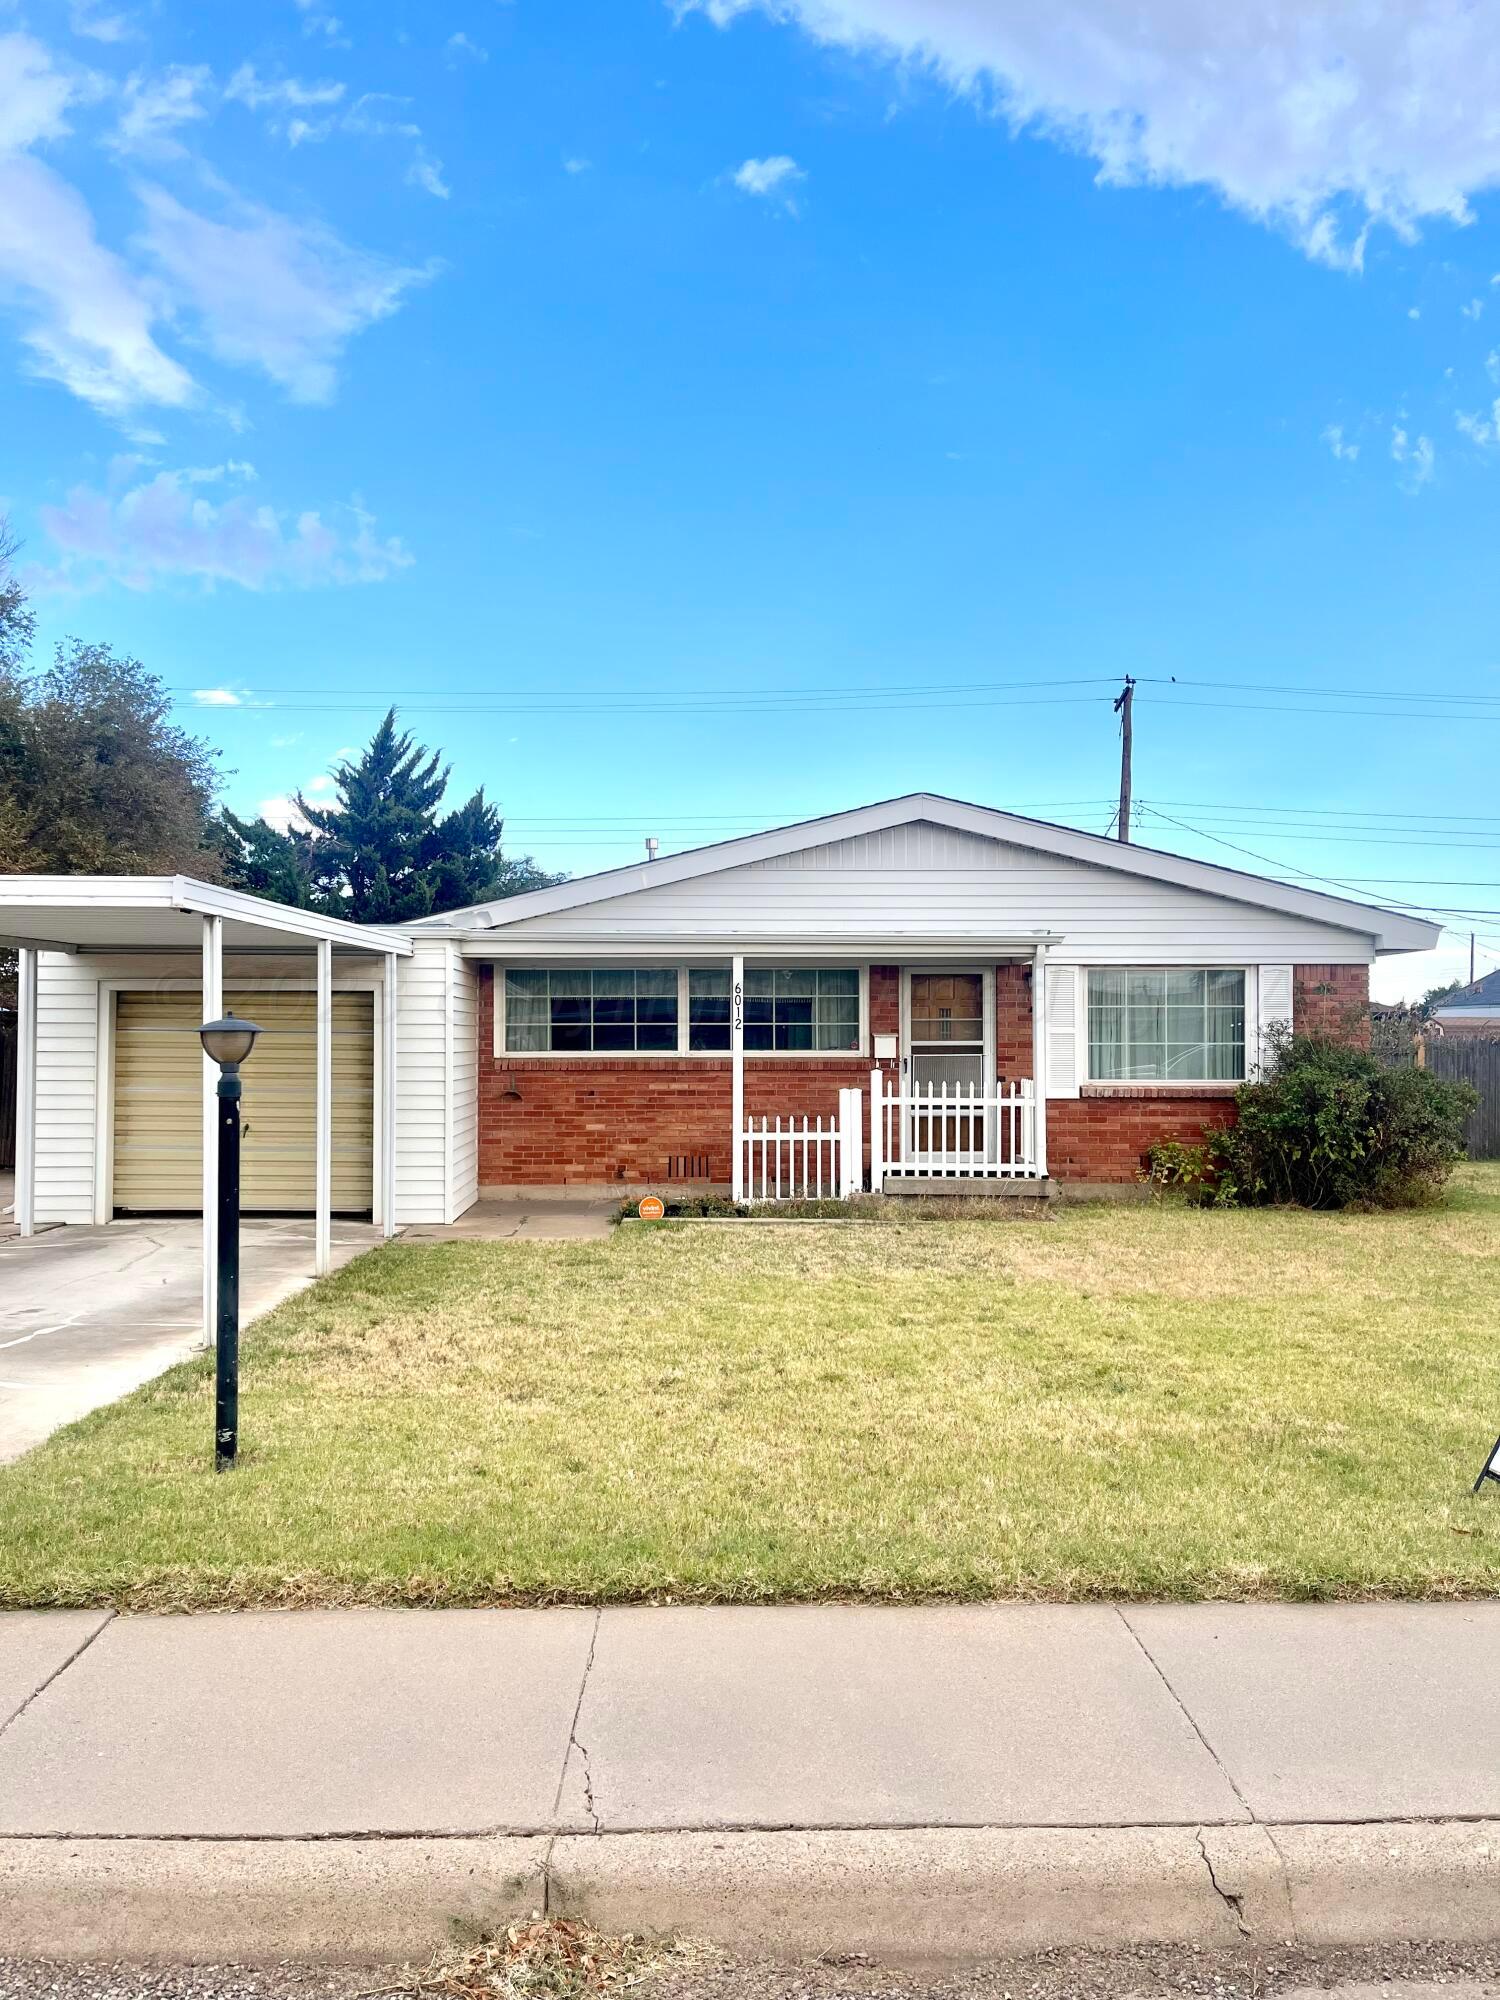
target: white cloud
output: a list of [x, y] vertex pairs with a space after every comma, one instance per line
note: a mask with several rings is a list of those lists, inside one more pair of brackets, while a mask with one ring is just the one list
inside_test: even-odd
[[241, 203], [232, 221], [216, 221], [189, 209], [158, 185], [140, 189], [147, 217], [140, 246], [161, 271], [178, 302], [197, 316], [203, 341], [218, 358], [233, 365], [262, 369], [298, 402], [324, 402], [334, 393], [337, 359], [349, 338], [397, 309], [406, 291], [432, 275], [354, 250], [319, 224], [300, 224], [274, 212]]
[[564, 171], [570, 175], [579, 175], [591, 170], [592, 162], [588, 159], [580, 156], [570, 156], [563, 161]]
[[799, 25], [816, 40], [920, 71], [1002, 113], [1014, 129], [1035, 129], [1098, 160], [1101, 180], [1120, 185], [1207, 186], [1238, 211], [1285, 230], [1309, 255], [1342, 267], [1359, 267], [1369, 227], [1381, 222], [1409, 239], [1426, 218], [1468, 223], [1471, 197], [1500, 183], [1500, 123], [1490, 113], [1500, 91], [1500, 44], [1491, 9], [1454, 0], [1403, 0], [1397, 5], [1357, 5], [1351, 0], [1243, 0], [1243, 4], [1206, 5], [1203, 0], [1058, 0], [1047, 6], [1004, 0], [667, 0], [679, 15], [699, 10], [722, 28], [752, 10]]
[[1321, 433], [1321, 439], [1328, 447], [1336, 460], [1353, 462], [1358, 459], [1360, 450], [1359, 443], [1345, 440], [1342, 426], [1330, 423]]
[[212, 83], [211, 71], [204, 65], [170, 67], [154, 78], [138, 72], [128, 77], [122, 90], [120, 113], [109, 143], [120, 152], [161, 155], [180, 153], [182, 149], [174, 134], [177, 126], [203, 118], [208, 114], [202, 96]]
[[244, 704], [241, 695], [229, 688], [218, 687], [192, 690], [192, 700], [197, 705], [207, 707], [238, 707]]
[[253, 111], [269, 108], [276, 111], [299, 110], [329, 106], [339, 103], [345, 95], [345, 84], [337, 81], [307, 82], [294, 77], [262, 79], [253, 64], [244, 63], [234, 72], [224, 91], [226, 100], [240, 102]]
[[1456, 428], [1478, 446], [1487, 447], [1500, 443], [1500, 399], [1491, 405], [1490, 414], [1487, 418], [1479, 413], [1461, 412], [1455, 413]]
[[449, 36], [445, 45], [445, 49], [451, 61], [464, 57], [479, 63], [487, 63], [489, 59], [489, 51], [474, 41], [464, 31], [458, 31]]
[[1412, 320], [1419, 320], [1421, 316], [1421, 308], [1414, 306], [1408, 309], [1408, 318]]
[[441, 164], [420, 148], [408, 167], [405, 178], [407, 182], [440, 199], [448, 199], [452, 191], [444, 179]]
[[118, 416], [141, 402], [183, 406], [197, 393], [190, 375], [158, 346], [152, 330], [161, 306], [149, 298], [124, 263], [98, 241], [89, 209], [68, 183], [27, 149], [64, 135], [69, 106], [97, 93], [97, 82], [84, 73], [62, 70], [42, 45], [23, 33], [0, 34], [0, 296], [18, 315], [31, 373], [58, 382], [103, 412]]
[[[310, 831], [310, 824], [298, 808], [294, 794], [280, 794], [261, 801], [258, 808], [259, 815], [279, 832]], [[319, 811], [343, 811], [343, 803], [334, 795], [336, 780], [327, 770], [316, 773], [298, 789], [311, 800]], [[296, 742], [301, 738], [273, 739], [273, 748]], [[340, 757], [351, 753], [339, 752]]]
[[83, 6], [75, 6], [70, 17], [70, 25], [74, 34], [106, 44], [116, 44], [129, 39], [134, 32], [128, 16], [122, 13], [98, 14]]
[[[36, 572], [31, 580], [38, 589], [85, 591], [113, 582], [138, 591], [169, 582], [233, 583], [250, 590], [377, 582], [410, 565], [412, 559], [398, 538], [378, 536], [373, 518], [356, 502], [328, 513], [308, 509], [294, 516], [236, 494], [218, 503], [204, 497], [202, 472], [188, 469], [162, 472], [120, 493], [102, 493], [84, 486], [73, 488], [63, 506], [42, 506], [39, 518], [57, 553], [54, 567]], [[206, 689], [202, 696], [213, 705], [231, 705]]]
[[191, 375], [156, 343], [152, 329], [162, 310], [161, 300], [150, 296], [124, 262], [98, 242], [89, 210], [74, 190], [41, 161], [22, 154], [0, 158], [0, 285], [20, 304], [23, 340], [32, 374], [58, 383], [103, 413], [119, 418], [143, 403], [179, 407], [194, 401], [197, 391]]
[[32, 37], [18, 32], [0, 35], [0, 155], [22, 151], [40, 142], [62, 136], [67, 131], [65, 112], [81, 93], [80, 81], [65, 74], [55, 66], [48, 51]]
[[1391, 456], [1403, 469], [1403, 488], [1410, 492], [1417, 492], [1431, 480], [1435, 464], [1435, 453], [1430, 438], [1420, 434], [1413, 442], [1404, 427], [1398, 425], [1393, 428], [1391, 444]]
[[1460, 308], [1463, 316], [1476, 322], [1482, 315], [1484, 310], [1484, 301], [1477, 296]]
[[747, 158], [732, 175], [734, 185], [747, 194], [763, 198], [772, 196], [805, 178], [804, 172], [789, 155], [777, 155], [764, 158]]
[[303, 35], [321, 38], [333, 46], [346, 47], [350, 45], [347, 38], [343, 37], [341, 20], [321, 4], [321, 0], [295, 0], [295, 4], [303, 16]]
[[308, 823], [299, 811], [294, 798], [283, 793], [259, 801], [256, 814], [277, 831], [285, 834], [293, 830], [308, 831]]
[[413, 154], [405, 176], [407, 182], [438, 198], [447, 199], [451, 191], [443, 177], [442, 163], [428, 151], [423, 142], [421, 127], [408, 118], [397, 115], [411, 100], [386, 93], [366, 93], [357, 100], [338, 122], [338, 129], [354, 135], [378, 138], [393, 137], [412, 142]]

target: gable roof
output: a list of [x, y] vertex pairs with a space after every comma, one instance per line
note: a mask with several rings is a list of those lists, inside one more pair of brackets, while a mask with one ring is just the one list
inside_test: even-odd
[[1500, 1011], [1500, 969], [1497, 969], [1449, 996], [1434, 1009], [1434, 1017], [1440, 1021], [1447, 1017], [1461, 1018], [1467, 1013], [1493, 1014]]
[[576, 878], [561, 884], [418, 921], [408, 929], [475, 936], [533, 918], [731, 869], [815, 846], [922, 820], [1037, 851], [1344, 928], [1373, 940], [1377, 952], [1429, 949], [1437, 943], [1441, 928], [1433, 922], [1213, 863], [1197, 860], [1028, 817], [928, 793], [917, 793]]

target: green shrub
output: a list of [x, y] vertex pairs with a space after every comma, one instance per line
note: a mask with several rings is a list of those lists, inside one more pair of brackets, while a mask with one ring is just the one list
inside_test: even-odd
[[1226, 1131], [1222, 1128], [1209, 1132], [1200, 1143], [1169, 1138], [1155, 1143], [1147, 1150], [1147, 1167], [1141, 1177], [1157, 1193], [1182, 1196], [1193, 1206], [1229, 1206], [1238, 1198], [1237, 1184], [1223, 1172], [1219, 1149]]
[[1465, 1156], [1464, 1125], [1480, 1099], [1472, 1086], [1439, 1079], [1419, 1069], [1385, 1069], [1364, 1049], [1324, 1037], [1284, 1034], [1274, 1039], [1271, 1063], [1262, 1078], [1238, 1090], [1236, 1125], [1208, 1136], [1216, 1183], [1233, 1185], [1233, 1199], [1248, 1203], [1289, 1203], [1316, 1209], [1419, 1206], [1438, 1200], [1454, 1167]]

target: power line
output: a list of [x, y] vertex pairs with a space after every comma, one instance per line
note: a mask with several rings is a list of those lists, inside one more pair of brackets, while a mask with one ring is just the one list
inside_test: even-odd
[[1157, 686], [1185, 686], [1245, 692], [1278, 693], [1352, 699], [1374, 699], [1397, 702], [1423, 700], [1447, 703], [1500, 703], [1500, 694], [1479, 693], [1444, 695], [1425, 688], [1416, 692], [1377, 689], [1367, 686], [1351, 689], [1285, 684], [1197, 679], [1183, 676], [1143, 676], [1139, 677], [1141, 684]]

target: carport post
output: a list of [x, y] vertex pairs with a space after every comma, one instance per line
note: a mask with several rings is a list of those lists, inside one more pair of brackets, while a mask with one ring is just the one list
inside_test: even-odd
[[[203, 1086], [202, 1203], [202, 1307], [203, 1313], [202, 1346], [213, 1347], [217, 1336], [218, 1280], [218, 1084], [221, 1070], [205, 1052], [202, 1057]], [[223, 973], [223, 919], [217, 915], [205, 915], [202, 919], [201, 1019], [212, 1023], [224, 1014]]]
[[332, 1085], [332, 941], [324, 938], [317, 945], [316, 1098], [315, 1142], [316, 1165], [315, 1182], [315, 1274], [320, 1277], [331, 1271]]
[[18, 1028], [14, 1219], [20, 1236], [30, 1237], [35, 1229], [37, 1031], [38, 984], [36, 948], [21, 946], [18, 952]]
[[731, 1027], [732, 1117], [731, 1196], [738, 1203], [743, 1197], [744, 1141], [743, 999], [744, 985], [744, 960], [742, 955], [734, 955], [731, 964]]
[[1036, 1174], [1042, 1178], [1047, 1176], [1047, 1093], [1048, 1037], [1047, 1002], [1048, 998], [1047, 945], [1039, 943], [1034, 950], [1032, 981], [1033, 1075], [1034, 1108], [1033, 1163]]
[[395, 1235], [396, 1163], [395, 1158], [397, 1125], [396, 1108], [398, 955], [392, 952], [385, 955], [382, 1007], [382, 1103], [381, 1107], [382, 1221], [384, 1237], [388, 1239]]

